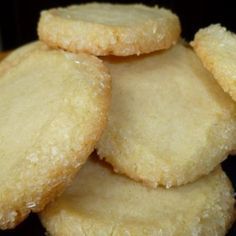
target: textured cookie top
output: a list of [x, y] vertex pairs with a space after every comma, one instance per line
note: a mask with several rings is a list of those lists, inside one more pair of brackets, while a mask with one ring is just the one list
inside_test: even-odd
[[224, 235], [232, 222], [234, 214], [234, 200], [231, 186], [226, 176], [220, 168], [219, 168], [211, 174], [191, 184], [176, 188], [168, 189], [161, 188], [153, 189], [149, 189], [122, 176], [117, 175], [101, 163], [89, 160], [84, 166], [71, 186], [65, 191], [61, 197], [47, 207], [41, 214], [41, 219], [44, 225], [50, 234], [55, 236], [68, 235], [130, 235], [134, 236], [149, 235], [165, 236], [178, 235], [184, 236], [195, 235]]
[[112, 26], [116, 26], [125, 27], [134, 26], [140, 23], [151, 20], [155, 21], [162, 18], [167, 19], [173, 17], [171, 13], [167, 10], [163, 8], [153, 7], [153, 8], [142, 5], [135, 4], [133, 5], [112, 4], [106, 3], [101, 4], [97, 3], [89, 3], [91, 4], [77, 5], [73, 5], [66, 8], [60, 8], [50, 11], [53, 15], [67, 19], [80, 21], [81, 20], [87, 22]]
[[38, 27], [39, 38], [51, 46], [56, 47], [60, 47], [73, 52], [77, 52], [82, 51], [91, 53], [97, 55], [118, 55], [123, 56], [146, 53], [170, 47], [178, 39], [180, 32], [180, 24], [177, 16], [165, 9], [156, 7], [149, 7], [142, 5], [129, 5], [101, 3], [91, 3], [87, 4], [70, 6], [66, 8], [59, 8], [47, 10], [42, 12]]
[[194, 40], [191, 44], [205, 67], [210, 71], [221, 86], [224, 90], [226, 92], [230, 94], [232, 98], [236, 101], [236, 48], [236, 35], [233, 33], [228, 31], [223, 27], [218, 24], [214, 25], [211, 25], [203, 29], [200, 29], [196, 34]]
[[203, 66], [193, 51], [180, 43], [168, 50], [144, 56], [123, 58], [104, 58], [113, 78], [112, 85], [112, 102], [108, 120], [108, 125], [99, 141], [97, 148], [100, 157], [111, 163], [116, 171], [123, 173], [136, 180], [142, 181], [149, 185], [154, 187], [160, 184], [168, 187], [183, 184], [195, 180], [201, 176], [207, 174], [226, 158], [230, 151], [236, 147], [236, 108], [234, 103], [228, 95], [224, 92], [211, 75]]
[[46, 49], [33, 51], [10, 69], [5, 71], [1, 76], [0, 83], [0, 163], [1, 167], [0, 180], [0, 228], [13, 227], [32, 211], [39, 211], [51, 200], [62, 191], [92, 151], [105, 125], [110, 97], [110, 76], [100, 60], [92, 56], [84, 54], [75, 55], [61, 51]]
[[32, 52], [36, 50], [43, 50], [43, 49], [47, 50], [48, 46], [43, 43], [39, 41], [34, 41], [36, 42], [29, 43], [20, 47], [16, 49], [11, 53], [6, 56], [0, 63], [0, 77], [5, 71], [10, 69], [16, 65], [23, 59], [27, 57]]

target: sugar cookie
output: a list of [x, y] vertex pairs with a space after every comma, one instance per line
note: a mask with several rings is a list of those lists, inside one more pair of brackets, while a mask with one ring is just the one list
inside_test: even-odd
[[164, 185], [168, 187], [187, 183], [195, 180], [201, 176], [207, 174], [226, 158], [230, 151], [236, 147], [236, 106], [229, 96], [225, 94], [208, 71], [203, 66], [192, 50], [179, 44], [169, 50], [144, 56], [124, 58], [104, 58], [113, 78], [112, 101], [108, 124], [97, 146], [99, 156], [111, 164], [117, 172], [124, 173], [135, 180], [142, 181], [151, 186]]
[[120, 235], [141, 236], [146, 235], [167, 236], [214, 235], [223, 236], [229, 228], [234, 219], [234, 201], [232, 188], [228, 179], [220, 167], [208, 176], [206, 176], [193, 183], [184, 186], [168, 189], [159, 187], [156, 189], [150, 189], [122, 176], [117, 175], [100, 163], [89, 160], [82, 168], [72, 185], [65, 191], [61, 197], [47, 207], [41, 214], [41, 220], [51, 236], [62, 236], [69, 235], [71, 236], [84, 235], [90, 236], [95, 235], [112, 235], [116, 236]]
[[76, 54], [47, 49], [34, 50], [16, 64], [10, 69], [1, 74], [0, 83], [0, 161], [1, 168], [0, 179], [0, 228], [4, 229], [13, 227], [24, 219], [31, 211], [38, 212], [51, 200], [63, 190], [92, 151], [106, 123], [108, 106], [110, 99], [110, 76], [101, 61], [95, 57], [84, 54]]
[[168, 48], [176, 42], [180, 34], [180, 25], [178, 17], [170, 11], [159, 7], [149, 7], [139, 4], [125, 4], [93, 3], [77, 5], [62, 8], [50, 9], [42, 12], [39, 22], [38, 29], [39, 38], [44, 41], [49, 45], [53, 47], [57, 47], [74, 52], [87, 52], [96, 55], [115, 55], [124, 56], [136, 54], [148, 53], [157, 50]]
[[199, 30], [196, 34], [193, 42], [191, 43], [195, 51], [201, 60], [203, 64], [213, 75], [225, 92], [229, 93], [236, 102], [236, 66], [235, 62], [236, 58], [236, 35], [233, 33], [228, 31], [223, 27], [217, 24]]

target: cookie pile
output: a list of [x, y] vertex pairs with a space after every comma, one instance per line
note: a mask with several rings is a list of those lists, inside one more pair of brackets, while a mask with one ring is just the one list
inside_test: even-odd
[[[159, 7], [149, 7], [142, 5], [128, 5], [101, 3], [86, 4], [42, 11], [38, 26], [39, 41], [21, 47], [8, 56], [0, 65], [0, 150], [2, 167], [0, 194], [0, 225], [2, 229], [13, 228], [31, 212], [40, 212], [41, 221], [51, 235], [187, 235], [224, 235], [235, 220], [233, 189], [229, 180], [219, 165], [228, 155], [236, 151], [236, 140], [235, 67], [234, 62], [236, 43], [236, 36], [228, 32], [219, 25], [213, 25], [199, 31], [191, 44], [193, 48], [180, 38], [181, 27], [178, 17], [170, 11]], [[97, 153], [91, 154], [95, 148]]]

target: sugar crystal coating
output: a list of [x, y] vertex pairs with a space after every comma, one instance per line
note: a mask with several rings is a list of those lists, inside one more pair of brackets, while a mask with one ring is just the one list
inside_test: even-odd
[[74, 54], [58, 50], [52, 50], [42, 43], [36, 42], [19, 49], [3, 61], [0, 66], [0, 154], [0, 162], [2, 169], [0, 176], [0, 229], [12, 228], [22, 221], [31, 211], [36, 212], [42, 210], [44, 206], [62, 192], [65, 186], [67, 186], [92, 151], [106, 123], [108, 106], [110, 99], [110, 76], [100, 60], [92, 56], [84, 54]]

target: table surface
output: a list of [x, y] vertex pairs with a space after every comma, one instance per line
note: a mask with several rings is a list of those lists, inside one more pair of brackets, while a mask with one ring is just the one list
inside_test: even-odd
[[[0, 229], [0, 236], [28, 236], [33, 236], [31, 235], [38, 236], [44, 236], [45, 234], [45, 230], [42, 226], [36, 214], [31, 214], [28, 218], [13, 230], [1, 231]], [[230, 178], [235, 190], [236, 190], [236, 173], [235, 169], [236, 163], [236, 156], [232, 156], [222, 163], [222, 166], [225, 171], [229, 177]], [[236, 234], [236, 222], [233, 227], [231, 229], [227, 236], [235, 236]], [[0, 60], [1, 60], [9, 54], [9, 52], [0, 52]]]

